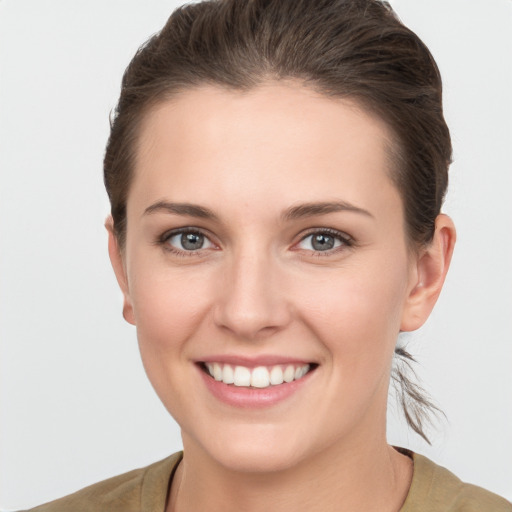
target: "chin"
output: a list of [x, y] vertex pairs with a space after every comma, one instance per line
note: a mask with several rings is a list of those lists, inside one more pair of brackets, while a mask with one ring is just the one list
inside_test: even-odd
[[296, 466], [300, 461], [300, 457], [296, 451], [288, 452], [281, 449], [272, 449], [269, 447], [262, 447], [255, 444], [250, 446], [246, 443], [243, 445], [230, 447], [228, 450], [224, 450], [216, 456], [217, 461], [226, 468], [236, 472], [247, 473], [271, 473], [285, 471]]
[[267, 473], [283, 471], [299, 465], [305, 456], [302, 449], [304, 443], [289, 435], [284, 436], [274, 432], [268, 432], [264, 427], [262, 432], [246, 432], [235, 435], [228, 435], [223, 438], [217, 436], [217, 443], [212, 445], [211, 441], [202, 447], [216, 463], [232, 471], [246, 473]]

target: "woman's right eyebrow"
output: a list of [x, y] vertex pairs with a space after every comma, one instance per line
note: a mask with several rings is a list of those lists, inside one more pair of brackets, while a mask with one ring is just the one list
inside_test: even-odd
[[207, 219], [218, 220], [218, 217], [209, 209], [201, 206], [189, 203], [179, 203], [164, 201], [159, 201], [147, 207], [144, 211], [143, 216], [155, 213], [162, 212], [173, 214]]

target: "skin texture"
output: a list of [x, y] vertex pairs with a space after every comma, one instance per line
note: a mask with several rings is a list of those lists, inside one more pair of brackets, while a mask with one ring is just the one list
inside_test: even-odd
[[[386, 444], [386, 407], [392, 357], [398, 332], [418, 329], [427, 318], [441, 290], [456, 238], [452, 222], [444, 214], [437, 218], [435, 239], [429, 247], [412, 252], [406, 240], [401, 197], [388, 176], [393, 171], [389, 153], [392, 137], [385, 124], [348, 101], [326, 98], [293, 82], [268, 83], [244, 93], [205, 86], [186, 92], [154, 108], [143, 122], [134, 179], [128, 197], [126, 247], [120, 251], [108, 219], [110, 257], [125, 299], [124, 317], [136, 326], [144, 367], [158, 395], [182, 429], [185, 456], [173, 483], [167, 510], [239, 510], [242, 502], [244, 510], [398, 510], [406, 496], [412, 473], [411, 462]], [[263, 355], [296, 358], [319, 365], [296, 393], [274, 406], [255, 409], [234, 407], [220, 402], [206, 389], [197, 362], [218, 354], [252, 357]], [[346, 210], [285, 219], [283, 213], [298, 205], [342, 201], [367, 212]], [[162, 234], [188, 226], [207, 235], [202, 250], [187, 252], [179, 245], [180, 236], [165, 240]], [[162, 201], [198, 205], [214, 213], [215, 219], [158, 209], [146, 214], [147, 208]], [[328, 229], [342, 234], [331, 251], [313, 251], [310, 235]], [[308, 484], [314, 474], [314, 491]]]

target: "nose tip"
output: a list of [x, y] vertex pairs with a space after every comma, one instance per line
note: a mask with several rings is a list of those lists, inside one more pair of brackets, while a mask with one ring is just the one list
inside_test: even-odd
[[240, 339], [251, 340], [266, 338], [286, 326], [290, 319], [290, 315], [282, 283], [279, 283], [275, 272], [270, 264], [251, 259], [251, 261], [240, 264], [226, 275], [219, 293], [214, 316], [217, 326], [228, 331]]
[[223, 310], [224, 314], [218, 316], [217, 324], [223, 329], [233, 333], [236, 337], [240, 339], [253, 341], [259, 338], [266, 337], [279, 330], [279, 322], [270, 320], [269, 315], [264, 315], [254, 311], [249, 312], [243, 307], [228, 311], [225, 309]]

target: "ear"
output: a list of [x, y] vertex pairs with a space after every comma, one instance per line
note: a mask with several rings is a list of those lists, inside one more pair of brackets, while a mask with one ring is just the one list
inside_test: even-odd
[[414, 331], [423, 325], [429, 316], [440, 294], [450, 263], [456, 239], [456, 231], [452, 220], [447, 215], [441, 214], [436, 217], [434, 238], [429, 246], [423, 249], [417, 257], [411, 275], [410, 290], [408, 294], [402, 316], [401, 331]]
[[135, 326], [135, 320], [129, 292], [127, 274], [123, 255], [120, 249], [117, 238], [114, 232], [114, 225], [112, 216], [108, 216], [105, 222], [105, 226], [108, 232], [108, 250], [111, 263], [118, 283], [124, 297], [123, 308], [123, 316], [126, 321]]

